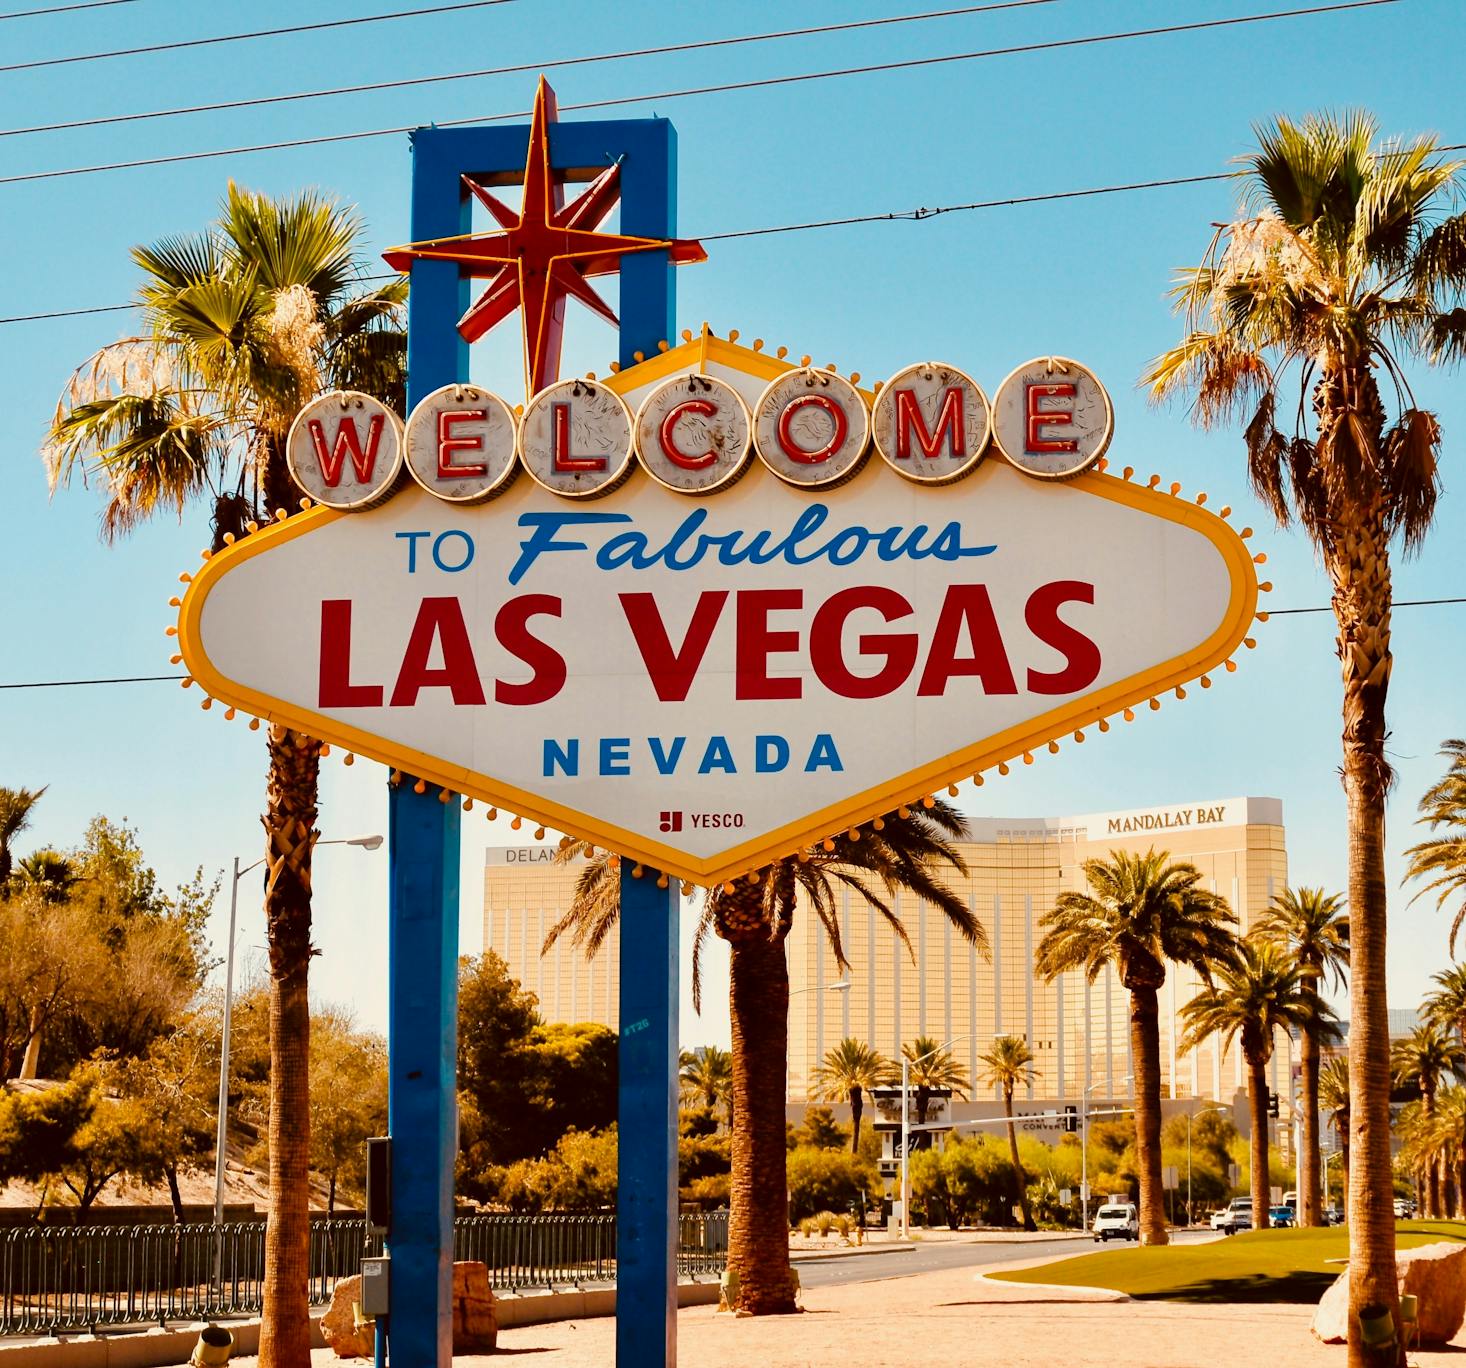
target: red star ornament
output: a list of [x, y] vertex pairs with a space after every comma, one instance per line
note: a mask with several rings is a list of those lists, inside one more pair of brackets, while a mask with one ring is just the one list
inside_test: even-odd
[[460, 333], [471, 344], [518, 309], [522, 309], [527, 394], [537, 393], [559, 377], [566, 297], [573, 296], [615, 326], [619, 319], [586, 278], [617, 273], [623, 254], [666, 249], [673, 264], [702, 262], [707, 254], [698, 241], [687, 239], [660, 239], [595, 231], [620, 200], [619, 162], [607, 167], [569, 206], [564, 206], [564, 177], [550, 166], [549, 127], [557, 118], [556, 97], [542, 76], [535, 97], [524, 178], [523, 208], [517, 213], [469, 176], [462, 177], [468, 190], [493, 216], [504, 232], [434, 239], [393, 249], [383, 255], [389, 266], [406, 273], [414, 260], [457, 261], [461, 275], [488, 279], [488, 287], [457, 324]]

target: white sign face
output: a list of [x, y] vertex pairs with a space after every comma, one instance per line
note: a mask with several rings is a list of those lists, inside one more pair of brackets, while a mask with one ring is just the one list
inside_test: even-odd
[[880, 390], [872, 410], [873, 439], [880, 454], [899, 474], [921, 483], [942, 484], [961, 478], [981, 460], [990, 438], [990, 412], [987, 397], [973, 379], [954, 367], [934, 361], [909, 366], [891, 378]]
[[994, 439], [1011, 464], [1033, 476], [1057, 480], [1068, 479], [1094, 466], [1107, 450], [1113, 430], [1113, 409], [1105, 387], [1086, 366], [1065, 357], [1036, 358], [1017, 368], [1001, 383], [993, 404]]
[[[257, 533], [210, 560], [194, 578], [183, 607], [179, 639], [190, 670], [211, 695], [694, 881], [729, 878], [1179, 684], [1220, 663], [1243, 638], [1255, 606], [1256, 584], [1248, 548], [1219, 518], [1160, 492], [1096, 474], [1055, 486], [992, 460], [944, 489], [895, 478], [879, 459], [833, 490], [794, 487], [759, 463], [714, 499], [692, 500], [637, 471], [594, 504], [578, 503], [521, 479], [488, 504], [457, 508], [412, 486], [366, 514], [315, 510]], [[745, 394], [767, 382], [723, 359], [720, 372]], [[627, 371], [617, 379], [640, 406], [650, 384]]]
[[286, 462], [293, 478], [311, 499], [330, 508], [348, 511], [367, 509], [389, 497], [397, 486], [403, 462], [402, 422], [395, 413], [373, 397], [356, 392], [332, 391], [313, 400], [299, 411], [286, 438]]
[[477, 503], [493, 496], [518, 473], [516, 456], [517, 426], [514, 414], [500, 397], [468, 384], [454, 384], [427, 395], [413, 410], [405, 426], [406, 461], [412, 478], [425, 489], [451, 504]]

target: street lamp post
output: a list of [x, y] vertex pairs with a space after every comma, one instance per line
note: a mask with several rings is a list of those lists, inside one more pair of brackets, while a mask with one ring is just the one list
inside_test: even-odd
[[[852, 981], [847, 973], [843, 978], [831, 984], [821, 986], [815, 985], [790, 990], [788, 998], [812, 991], [849, 992], [852, 987]], [[789, 1083], [789, 1063], [787, 1045], [786, 1040], [786, 1104], [792, 1100]]]
[[1189, 1225], [1193, 1215], [1191, 1139], [1191, 1127], [1194, 1116], [1211, 1112], [1223, 1113], [1226, 1109], [1214, 1103], [1193, 1111], [1187, 1111], [1187, 1212]]
[[[1102, 1084], [1098, 1080], [1083, 1090], [1081, 1101], [1081, 1161], [1082, 1165], [1081, 1192], [1082, 1227], [1087, 1232], [1089, 1228], [1088, 1214], [1089, 1206], [1089, 1191], [1087, 1161], [1088, 1135], [1088, 1101], [1090, 1093]], [[1133, 1081], [1133, 1074], [1124, 1076], [1120, 1081], [1122, 1086]]]
[[909, 1104], [909, 1072], [911, 1063], [918, 1064], [946, 1050], [952, 1045], [972, 1038], [977, 1033], [969, 1033], [952, 1039], [914, 1059], [909, 1059], [903, 1050], [901, 1096], [902, 1139], [900, 1172], [901, 1214], [901, 1239], [909, 1239], [909, 1203], [910, 1199], [909, 1166], [910, 1131]]
[[[241, 878], [264, 863], [263, 857], [242, 869], [237, 855], [233, 861], [231, 888], [228, 943], [226, 957], [226, 976], [221, 1039], [221, 1052], [216, 1130], [216, 1153], [214, 1207], [214, 1226], [219, 1227], [223, 1221], [225, 1182], [225, 1158], [227, 1135], [227, 1111], [232, 1015], [232, 1006], [238, 889]], [[382, 845], [384, 837], [374, 834], [360, 837], [317, 841], [315, 846], [343, 844], [374, 851]]]

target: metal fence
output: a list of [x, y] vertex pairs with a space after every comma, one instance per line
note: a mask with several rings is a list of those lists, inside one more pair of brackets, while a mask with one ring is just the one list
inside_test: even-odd
[[[29, 1227], [0, 1234], [0, 1336], [59, 1334], [127, 1324], [156, 1324], [258, 1314], [263, 1301], [264, 1222], [222, 1225]], [[489, 1214], [459, 1218], [455, 1223], [455, 1258], [484, 1262], [495, 1291], [564, 1287], [615, 1280], [615, 1215], [606, 1214], [521, 1215]], [[328, 1302], [337, 1278], [358, 1272], [363, 1255], [376, 1252], [362, 1220], [311, 1223], [309, 1297], [315, 1306]], [[678, 1271], [682, 1277], [718, 1275], [726, 1265], [727, 1212], [680, 1216]]]

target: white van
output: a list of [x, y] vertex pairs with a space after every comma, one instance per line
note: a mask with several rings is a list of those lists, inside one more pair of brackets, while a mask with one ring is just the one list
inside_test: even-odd
[[1129, 1203], [1110, 1203], [1100, 1207], [1094, 1219], [1092, 1229], [1095, 1242], [1108, 1241], [1112, 1238], [1138, 1241], [1138, 1215], [1136, 1205]]

